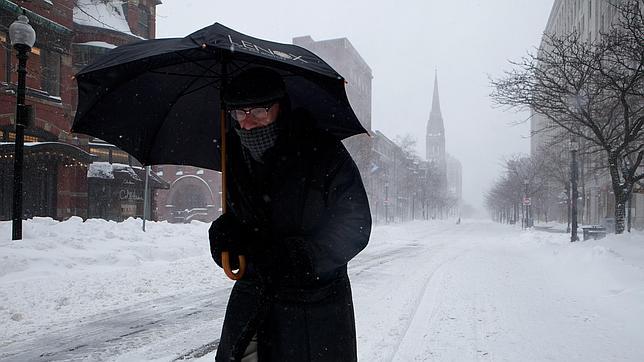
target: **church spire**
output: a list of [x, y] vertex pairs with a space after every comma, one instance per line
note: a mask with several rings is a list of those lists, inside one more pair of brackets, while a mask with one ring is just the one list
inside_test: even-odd
[[432, 167], [432, 170], [438, 178], [439, 182], [439, 189], [443, 192], [447, 192], [447, 157], [445, 147], [445, 135], [443, 119], [441, 112], [439, 95], [437, 69], [435, 73], [432, 104], [429, 117], [427, 124], [426, 145], [426, 158]]
[[432, 105], [428, 122], [427, 127], [427, 134], [443, 134], [444, 132], [443, 120], [440, 107], [440, 103], [438, 86], [438, 82], [437, 69], [435, 69], [435, 76], [433, 92]]

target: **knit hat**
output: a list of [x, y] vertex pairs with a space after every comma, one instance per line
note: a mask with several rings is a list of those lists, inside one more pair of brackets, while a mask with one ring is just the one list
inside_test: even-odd
[[267, 68], [262, 68], [256, 67], [244, 71], [233, 77], [227, 86], [224, 93], [224, 101], [228, 109], [239, 107], [267, 104], [283, 98], [286, 94], [285, 86], [281, 76], [277, 72]]

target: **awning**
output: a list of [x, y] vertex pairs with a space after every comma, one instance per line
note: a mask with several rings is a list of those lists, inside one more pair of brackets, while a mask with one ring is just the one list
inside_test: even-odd
[[[61, 142], [28, 142], [24, 144], [24, 156], [27, 157], [50, 156], [60, 157], [62, 159], [69, 159], [73, 162], [87, 164], [93, 161], [96, 157], [80, 148], [70, 144]], [[11, 142], [0, 142], [0, 156], [13, 158], [15, 151], [15, 143]]]

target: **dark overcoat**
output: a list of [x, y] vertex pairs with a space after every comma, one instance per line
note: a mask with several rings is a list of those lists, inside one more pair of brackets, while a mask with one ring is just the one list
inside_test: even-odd
[[[244, 277], [234, 285], [229, 299], [216, 361], [240, 360], [251, 338], [257, 335], [259, 361], [357, 361], [355, 324], [351, 292], [346, 263], [367, 245], [371, 229], [371, 218], [366, 193], [357, 167], [342, 143], [324, 131], [316, 129], [305, 113], [295, 113], [278, 118], [279, 136], [275, 145], [265, 153], [262, 164], [244, 156], [238, 137], [231, 133], [228, 138], [229, 171], [227, 175], [227, 213], [252, 235], [254, 246], [247, 254], [248, 268]], [[227, 233], [223, 215], [210, 228], [212, 250], [212, 237]], [[220, 255], [216, 251], [212, 256], [220, 266]]]

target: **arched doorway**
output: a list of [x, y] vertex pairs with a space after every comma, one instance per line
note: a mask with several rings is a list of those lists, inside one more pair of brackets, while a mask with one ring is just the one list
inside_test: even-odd
[[189, 222], [193, 220], [197, 220], [207, 222], [214, 220], [216, 211], [218, 207], [216, 203], [212, 190], [205, 180], [200, 177], [193, 175], [186, 175], [179, 178], [172, 183], [168, 194], [166, 207], [170, 209], [171, 216], [169, 222]]

